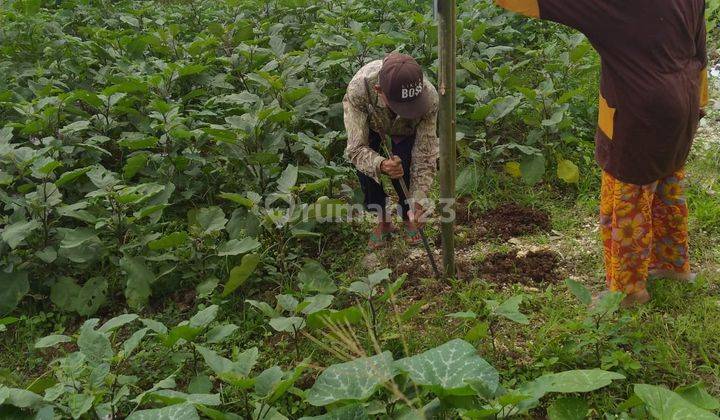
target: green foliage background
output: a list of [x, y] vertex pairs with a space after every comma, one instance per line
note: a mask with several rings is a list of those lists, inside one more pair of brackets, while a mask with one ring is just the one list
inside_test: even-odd
[[[345, 3], [326, 1], [123, 2], [65, 1], [54, 3], [24, 0], [5, 3], [0, 20], [0, 119], [5, 122], [0, 137], [0, 217], [3, 225], [0, 264], [16, 290], [51, 296], [56, 305], [88, 316], [122, 291], [130, 307], [143, 308], [151, 295], [210, 282], [225, 282], [248, 251], [262, 251], [256, 278], [283, 283], [299, 268], [300, 242], [329, 228], [312, 223], [279, 227], [273, 215], [256, 209], [268, 201], [290, 198], [311, 203], [321, 197], [358, 201], [347, 185], [355, 182], [341, 156], [344, 148], [341, 102], [346, 84], [360, 66], [395, 49], [415, 55], [435, 80], [437, 55], [435, 22], [425, 2], [358, 1]], [[480, 166], [501, 169], [502, 162], [518, 160], [526, 182], [539, 182], [545, 171], [568, 159], [591, 171], [596, 89], [597, 60], [584, 38], [557, 27], [510, 16], [483, 1], [465, 1], [460, 4], [459, 55], [459, 151], [468, 169], [460, 173], [460, 189], [473, 188]], [[16, 293], [2, 302], [10, 309], [24, 293]], [[262, 246], [237, 245], [250, 236]]]

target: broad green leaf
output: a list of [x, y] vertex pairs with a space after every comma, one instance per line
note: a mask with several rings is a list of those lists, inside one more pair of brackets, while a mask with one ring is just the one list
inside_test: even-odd
[[246, 300], [247, 303], [258, 309], [261, 313], [267, 317], [272, 318], [279, 316], [279, 313], [268, 304], [266, 302], [251, 300]]
[[163, 324], [160, 322], [154, 320], [148, 319], [141, 319], [140, 321], [147, 327], [149, 328], [153, 331], [159, 334], [167, 334], [167, 327]]
[[217, 287], [219, 283], [219, 279], [213, 277], [197, 285], [195, 289], [197, 293], [197, 299], [203, 299], [209, 297], [214, 292]]
[[479, 183], [480, 176], [482, 175], [478, 166], [474, 164], [470, 164], [463, 169], [457, 177], [456, 182], [456, 188], [459, 194], [469, 194], [476, 190]]
[[562, 122], [565, 113], [565, 109], [561, 108], [553, 113], [553, 114], [550, 119], [545, 119], [542, 121], [542, 125], [548, 127], [556, 126]]
[[389, 300], [396, 295], [398, 291], [402, 288], [407, 279], [407, 275], [403, 274], [397, 278], [394, 282], [386, 287], [383, 295], [379, 297], [379, 300], [385, 302]]
[[12, 250], [16, 248], [27, 238], [28, 238], [33, 231], [40, 228], [42, 224], [33, 218], [32, 220], [13, 223], [5, 226], [0, 236], [4, 242], [6, 242]]
[[557, 173], [558, 178], [559, 178], [567, 183], [574, 184], [572, 183], [578, 184], [580, 177], [580, 172], [578, 166], [572, 162], [566, 159], [562, 159], [558, 164]]
[[542, 178], [546, 170], [545, 157], [541, 154], [528, 155], [528, 156], [522, 160], [520, 166], [522, 177], [526, 184], [531, 185], [537, 184]]
[[474, 346], [462, 340], [457, 339], [418, 355], [399, 360], [395, 364], [399, 369], [407, 373], [409, 377], [415, 384], [430, 387], [434, 392], [449, 395], [470, 395], [474, 393], [470, 387], [470, 383], [481, 383], [487, 388], [493, 390], [499, 386], [499, 374], [492, 366], [479, 356]]
[[519, 295], [510, 298], [501, 304], [493, 308], [492, 307], [492, 312], [496, 315], [503, 317], [517, 323], [525, 325], [529, 325], [529, 319], [523, 314], [519, 311], [519, 307], [523, 299], [523, 296]]
[[69, 337], [64, 335], [49, 335], [38, 340], [35, 344], [36, 349], [52, 347], [56, 346], [57, 344], [70, 342], [73, 340]]
[[134, 321], [139, 318], [137, 314], [124, 314], [113, 318], [109, 320], [100, 327], [98, 331], [102, 333], [110, 332], [123, 326]]
[[252, 381], [247, 381], [247, 378], [257, 362], [258, 354], [258, 348], [253, 348], [249, 349], [240, 354], [235, 362], [219, 355], [215, 352], [200, 345], [195, 345], [197, 350], [201, 355], [209, 367], [222, 379], [231, 383], [238, 382], [246, 378], [242, 386], [252, 385]]
[[102, 250], [102, 243], [94, 230], [85, 228], [68, 229], [60, 228], [58, 230], [62, 237], [59, 250], [59, 255], [77, 263], [85, 263], [93, 260], [101, 254]]
[[354, 404], [352, 405], [346, 406], [335, 409], [324, 415], [300, 418], [300, 420], [371, 420], [366, 409], [361, 404]]
[[250, 373], [255, 366], [257, 362], [258, 355], [259, 353], [257, 348], [253, 347], [242, 352], [237, 358], [236, 363], [240, 372], [247, 377]]
[[188, 392], [192, 393], [201, 394], [208, 394], [212, 390], [214, 385], [211, 380], [207, 375], [202, 374], [193, 378], [188, 385]]
[[127, 273], [127, 280], [125, 290], [125, 295], [129, 306], [134, 309], [140, 308], [147, 304], [151, 293], [151, 285], [155, 280], [155, 274], [149, 269], [141, 258], [137, 257], [123, 257], [120, 261], [120, 267]]
[[265, 404], [256, 404], [256, 408], [253, 412], [252, 420], [288, 420], [288, 418], [279, 412], [275, 407], [269, 406]]
[[338, 290], [330, 276], [320, 263], [313, 260], [309, 260], [304, 265], [298, 275], [298, 279], [301, 285], [302, 290], [306, 292], [315, 292], [327, 294], [331, 294]]
[[0, 385], [0, 405], [5, 404], [21, 408], [33, 408], [37, 407], [43, 403], [43, 398], [39, 395], [27, 390], [7, 387], [1, 384]]
[[199, 336], [202, 333], [203, 329], [198, 327], [193, 327], [185, 323], [180, 325], [179, 325], [172, 328], [167, 336], [162, 340], [166, 347], [172, 348], [176, 343], [182, 339], [188, 342], [193, 342], [195, 338]]
[[283, 171], [280, 177], [277, 181], [278, 185], [278, 191], [285, 193], [289, 193], [292, 188], [296, 185], [298, 176], [298, 170], [296, 166], [290, 165]]
[[93, 365], [97, 365], [112, 357], [114, 353], [113, 352], [110, 341], [106, 335], [94, 329], [94, 323], [86, 322], [81, 328], [77, 342], [80, 352], [85, 355], [88, 361]]
[[236, 203], [249, 209], [253, 207], [255, 203], [250, 199], [246, 197], [239, 194], [233, 193], [220, 193], [219, 197]]
[[160, 139], [153, 137], [144, 135], [141, 133], [135, 133], [134, 135], [128, 136], [124, 138], [118, 142], [119, 145], [132, 151], [144, 149], [151, 149], [155, 147], [158, 143]]
[[150, 330], [150, 328], [143, 328], [136, 331], [123, 343], [123, 358], [126, 359], [131, 355], [140, 344], [143, 339], [147, 334]]
[[582, 284], [574, 280], [570, 279], [566, 279], [565, 283], [573, 294], [577, 297], [580, 302], [587, 306], [592, 303], [592, 296], [590, 291]]
[[174, 232], [159, 239], [151, 241], [148, 244], [149, 249], [156, 251], [159, 250], [163, 250], [178, 247], [187, 243], [189, 239], [189, 235], [183, 231], [178, 232]]
[[219, 247], [218, 250], [218, 256], [234, 256], [244, 254], [259, 248], [261, 244], [255, 238], [247, 237], [240, 240], [232, 239]]
[[467, 332], [464, 338], [467, 341], [472, 343], [486, 338], [489, 336], [489, 332], [490, 324], [487, 322], [478, 322]]
[[545, 393], [582, 393], [591, 392], [600, 389], [609, 385], [615, 380], [624, 380], [625, 376], [617, 373], [596, 369], [591, 370], [576, 370], [544, 375], [533, 381]]
[[214, 406], [221, 405], [220, 394], [189, 394], [169, 389], [165, 389], [148, 393], [146, 399], [153, 401], [158, 401], [164, 404], [169, 405], [183, 403], [191, 403], [195, 405]]
[[93, 314], [105, 303], [108, 284], [104, 278], [96, 277], [89, 279], [84, 285], [80, 286], [76, 284], [75, 280], [67, 277], [62, 277], [51, 286], [51, 292], [50, 296], [51, 300], [59, 309], [70, 312], [74, 311], [83, 316], [88, 316]]
[[278, 317], [270, 320], [269, 323], [272, 328], [279, 332], [295, 333], [295, 332], [299, 331], [305, 327], [305, 319], [298, 317]]
[[626, 378], [622, 375], [617, 373], [596, 369], [591, 370], [576, 370], [544, 375], [530, 382], [521, 385], [516, 391], [517, 395], [523, 396], [522, 400], [516, 404], [519, 411], [526, 411], [536, 406], [545, 395], [552, 393], [559, 393], [564, 394], [592, 392], [607, 386], [611, 384], [614, 380], [621, 380]]
[[488, 117], [487, 116], [488, 120], [492, 122], [497, 121], [503, 118], [509, 114], [518, 107], [521, 101], [521, 96], [507, 96], [502, 98], [497, 98], [492, 101], [493, 107], [492, 111]]
[[219, 309], [219, 305], [212, 305], [202, 310], [189, 319], [189, 325], [194, 328], [203, 328], [207, 326], [216, 319]]
[[702, 383], [698, 383], [691, 386], [678, 388], [675, 392], [691, 403], [703, 409], [710, 411], [715, 411], [720, 409], [720, 401], [708, 393]]
[[93, 395], [86, 394], [82, 393], [83, 394], [77, 393], [79, 394], [70, 394], [67, 399], [67, 403], [70, 410], [71, 415], [73, 419], [79, 419], [82, 415], [86, 413], [92, 408], [94, 399]]
[[12, 311], [19, 304], [22, 299], [29, 291], [30, 287], [28, 279], [28, 274], [25, 272], [16, 272], [8, 273], [3, 270], [0, 273], [0, 296], [0, 315], [6, 314]]
[[447, 317], [463, 319], [476, 319], [478, 315], [474, 312], [470, 311], [466, 312], [458, 312], [447, 315]]
[[181, 68], [178, 72], [179, 76], [183, 77], [188, 76], [199, 74], [206, 70], [207, 67], [205, 65], [197, 64], [191, 64]]
[[613, 314], [619, 310], [623, 299], [624, 299], [624, 294], [620, 292], [605, 292], [595, 303], [594, 301], [589, 312], [593, 315], [604, 316], [608, 316]]
[[255, 270], [261, 259], [260, 255], [256, 254], [248, 254], [243, 257], [240, 265], [233, 268], [230, 273], [228, 281], [225, 285], [222, 295], [225, 297], [231, 294], [245, 283]]
[[376, 356], [358, 359], [348, 362], [331, 366], [322, 372], [311, 389], [307, 393], [306, 401], [310, 404], [316, 406], [324, 406], [343, 401], [363, 401], [369, 398], [385, 383], [391, 380], [395, 375], [392, 356], [389, 351]]
[[234, 324], [226, 324], [212, 328], [206, 335], [206, 342], [211, 344], [214, 343], [219, 343], [224, 341], [236, 331], [240, 328]]
[[218, 207], [212, 207], [208, 208], [203, 208], [198, 211], [197, 216], [197, 222], [205, 234], [209, 234], [220, 231], [224, 228], [228, 221], [222, 209]]
[[75, 133], [89, 129], [91, 124], [90, 121], [82, 120], [84, 121], [77, 121], [69, 124], [61, 128], [60, 131], [63, 135], [66, 135]]
[[148, 153], [138, 153], [128, 158], [123, 168], [123, 176], [125, 180], [129, 180], [133, 178], [138, 172], [144, 168], [147, 162], [148, 158]]
[[277, 366], [274, 366], [264, 371], [255, 378], [255, 392], [258, 397], [262, 398], [266, 398], [272, 394], [274, 390], [279, 384], [283, 378], [284, 374], [281, 368]]
[[215, 352], [202, 346], [196, 344], [195, 347], [200, 354], [204, 359], [207, 365], [218, 375], [224, 375], [238, 370], [238, 367], [230, 360], [219, 355]]
[[177, 404], [158, 409], [143, 410], [137, 411], [126, 418], [126, 420], [201, 420], [193, 404]]
[[655, 418], [659, 420], [679, 420], [683, 419], [692, 420], [718, 420], [720, 417], [691, 403], [678, 394], [663, 387], [650, 385], [636, 384], [634, 387], [635, 394], [645, 403], [650, 413]]
[[389, 279], [390, 274], [392, 274], [392, 270], [386, 268], [375, 272], [369, 275], [367, 278], [369, 284], [374, 287], [384, 281]]
[[549, 420], [583, 420], [587, 418], [589, 407], [585, 400], [575, 397], [570, 397], [568, 398], [561, 398], [553, 402], [548, 409], [548, 414]]
[[306, 315], [312, 314], [325, 309], [329, 307], [332, 303], [335, 297], [331, 295], [320, 294], [320, 295], [313, 296], [306, 299], [301, 305], [301, 312]]
[[290, 295], [280, 294], [281, 295], [276, 295], [276, 299], [279, 306], [282, 310], [294, 313], [296, 312], [298, 308], [299, 302], [294, 296]]
[[49, 264], [54, 262], [57, 258], [57, 251], [53, 246], [49, 246], [41, 250], [36, 252], [35, 255], [43, 261]]

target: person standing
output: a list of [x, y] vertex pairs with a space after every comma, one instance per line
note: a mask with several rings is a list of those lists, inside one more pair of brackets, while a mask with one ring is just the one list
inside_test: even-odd
[[[439, 99], [436, 89], [425, 77], [422, 69], [415, 59], [405, 54], [391, 53], [382, 60], [373, 61], [362, 67], [349, 83], [343, 102], [345, 127], [347, 132], [346, 158], [355, 166], [364, 196], [364, 204], [367, 209], [377, 214], [377, 224], [370, 236], [369, 245], [373, 250], [382, 247], [394, 231], [391, 216], [387, 209], [387, 196], [380, 179], [382, 173], [389, 176], [399, 199], [400, 212], [404, 223], [404, 235], [412, 245], [421, 242], [420, 231], [424, 212], [429, 208], [428, 191], [433, 184], [436, 171], [439, 148], [437, 133], [437, 119]], [[385, 134], [392, 138], [392, 157], [383, 156], [381, 142], [385, 141]], [[405, 197], [399, 182], [403, 178], [409, 190], [410, 197]]]
[[646, 303], [651, 299], [646, 287], [648, 278], [659, 277], [688, 281], [695, 279], [690, 269], [688, 249], [688, 207], [683, 187], [684, 169], [704, 106], [708, 104], [705, 0], [495, 0], [496, 5], [527, 16], [554, 21], [578, 30], [585, 35], [601, 56], [601, 72], [598, 127], [596, 135], [596, 158], [603, 170], [602, 178], [600, 222], [603, 243], [607, 286], [612, 290], [626, 293], [625, 306]]

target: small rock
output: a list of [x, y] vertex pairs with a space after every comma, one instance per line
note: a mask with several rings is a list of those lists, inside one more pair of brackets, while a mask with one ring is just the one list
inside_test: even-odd
[[374, 270], [378, 268], [379, 268], [379, 259], [377, 254], [376, 253], [372, 253], [367, 255], [363, 258], [362, 263], [363, 268], [367, 269], [368, 270]]

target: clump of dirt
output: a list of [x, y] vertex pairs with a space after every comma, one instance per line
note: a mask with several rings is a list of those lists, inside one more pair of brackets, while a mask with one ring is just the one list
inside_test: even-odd
[[[436, 277], [424, 248], [417, 247], [405, 252], [389, 252], [386, 254], [387, 262], [387, 266], [394, 267], [394, 272], [398, 275], [407, 273], [408, 279], [412, 280], [417, 279], [429, 279]], [[471, 279], [476, 272], [475, 265], [472, 259], [473, 250], [457, 248], [455, 257], [456, 273], [455, 278], [460, 279]], [[438, 245], [435, 249], [433, 255], [438, 268], [442, 273], [443, 267], [443, 257]]]
[[506, 253], [495, 253], [487, 256], [478, 269], [479, 277], [494, 283], [503, 285], [510, 284], [521, 284], [529, 286], [535, 286], [539, 284], [551, 284], [560, 282], [560, 274], [558, 270], [560, 263], [560, 256], [556, 252], [546, 251], [529, 252], [523, 255], [516, 251]]
[[551, 229], [551, 223], [549, 215], [545, 212], [526, 207], [513, 203], [508, 203], [485, 212], [479, 216], [478, 221], [479, 226], [477, 230], [485, 230], [484, 235], [506, 240], [515, 237], [541, 232], [549, 232]]
[[[389, 267], [395, 267], [394, 272], [398, 274], [407, 273], [409, 279], [432, 278], [435, 276], [431, 265], [423, 247], [412, 248], [409, 252], [398, 252], [391, 250], [386, 254]], [[434, 253], [435, 261], [439, 268], [442, 263], [442, 258], [438, 253]]]
[[[457, 238], [460, 244], [465, 243], [471, 244], [483, 239], [497, 238], [505, 241], [511, 238], [542, 232], [551, 232], [551, 219], [546, 212], [522, 206], [515, 203], [506, 203], [483, 213], [471, 208], [469, 200], [462, 198], [456, 204], [456, 228]], [[438, 247], [441, 243], [441, 238], [439, 233], [433, 239], [433, 243]]]

